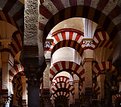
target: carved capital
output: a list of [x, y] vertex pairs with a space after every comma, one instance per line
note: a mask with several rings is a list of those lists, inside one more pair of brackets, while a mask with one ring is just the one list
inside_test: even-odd
[[91, 39], [83, 39], [82, 47], [84, 48], [91, 47], [92, 47], [93, 43], [93, 40]]

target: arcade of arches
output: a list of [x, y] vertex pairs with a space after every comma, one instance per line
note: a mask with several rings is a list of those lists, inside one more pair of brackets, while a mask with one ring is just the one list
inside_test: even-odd
[[108, 107], [120, 107], [121, 105], [121, 45], [120, 47], [121, 39], [121, 0], [0, 0], [0, 107]]

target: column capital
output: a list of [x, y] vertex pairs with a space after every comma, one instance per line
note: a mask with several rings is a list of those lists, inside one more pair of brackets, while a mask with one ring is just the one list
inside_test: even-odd
[[93, 41], [93, 39], [91, 38], [83, 38], [82, 46], [83, 48], [87, 48], [92, 47]]
[[3, 47], [4, 48], [8, 48], [10, 43], [13, 41], [9, 39], [1, 39], [0, 41]]

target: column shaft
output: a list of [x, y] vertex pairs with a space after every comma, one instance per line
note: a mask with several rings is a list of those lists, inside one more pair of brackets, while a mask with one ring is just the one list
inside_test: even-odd
[[7, 52], [2, 52], [2, 89], [8, 89], [9, 78], [9, 74], [8, 69], [9, 71], [8, 65], [9, 53]]
[[74, 96], [75, 100], [78, 99], [79, 99], [79, 82], [80, 81], [76, 80], [74, 82], [74, 91], [75, 95]]
[[27, 90], [26, 77], [25, 76], [21, 76], [22, 84], [22, 91], [23, 89], [22, 97], [22, 101], [23, 105], [22, 103], [23, 107], [25, 107], [27, 104], [27, 100], [28, 102], [27, 95]]
[[86, 59], [86, 61], [84, 65], [85, 69], [85, 87], [87, 88], [89, 88], [87, 87], [92, 88], [92, 59]]
[[100, 74], [97, 78], [98, 83], [100, 88], [100, 91], [99, 100], [104, 100], [104, 86], [105, 78], [105, 74]]
[[33, 86], [30, 84], [28, 84], [28, 107], [40, 107], [40, 96], [39, 95], [40, 91], [40, 87]]

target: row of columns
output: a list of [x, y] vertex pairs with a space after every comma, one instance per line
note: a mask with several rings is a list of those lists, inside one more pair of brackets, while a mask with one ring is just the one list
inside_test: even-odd
[[[29, 47], [31, 50], [24, 49], [21, 55], [22, 55], [21, 60], [25, 69], [25, 73], [27, 77], [24, 76], [21, 77], [22, 83], [23, 93], [22, 97], [23, 95], [22, 101], [23, 99], [23, 106], [26, 106], [27, 104], [26, 100], [28, 99], [28, 104], [29, 107], [34, 107], [32, 106], [40, 107], [40, 78], [42, 78], [43, 74], [43, 72], [46, 67], [45, 59], [41, 60], [41, 65], [40, 63], [40, 59], [37, 57], [38, 55], [38, 52], [35, 48], [34, 46], [34, 49]], [[11, 100], [7, 98], [12, 94], [10, 89], [11, 89], [12, 84], [11, 86], [9, 83], [9, 70], [11, 69], [11, 65], [10, 67], [9, 62], [11, 54], [7, 51], [3, 51], [0, 53], [1, 57], [1, 60], [0, 58], [1, 62], [0, 66], [2, 69], [2, 85], [1, 83], [2, 87], [2, 96], [0, 100], [2, 101], [0, 107], [4, 105], [5, 106], [9, 107], [10, 105], [10, 101], [7, 100]], [[6, 41], [8, 42], [2, 42], [3, 49], [9, 49], [9, 46], [10, 42]], [[33, 50], [37, 55], [33, 55], [31, 53]], [[29, 86], [26, 86], [26, 81], [26, 77], [28, 78], [27, 85]], [[14, 59], [13, 59], [10, 61], [14, 64], [15, 63], [11, 61], [14, 61]], [[28, 98], [27, 97], [27, 91], [28, 89]], [[31, 58], [31, 54], [32, 56]], [[27, 90], [26, 89], [27, 87]]]
[[[23, 42], [26, 43], [23, 45], [27, 45], [30, 49], [31, 48], [30, 50], [26, 49], [23, 50], [24, 54], [21, 54], [25, 56], [23, 59], [23, 63], [25, 70], [26, 75], [28, 79], [28, 101], [29, 107], [33, 107], [34, 106], [38, 107], [40, 106], [39, 99], [40, 78], [42, 78], [42, 74], [44, 70], [39, 68], [41, 65], [44, 66], [47, 64], [43, 63], [45, 61], [42, 59], [43, 57], [43, 49], [42, 44], [39, 40], [39, 51], [37, 50], [34, 52], [39, 52], [39, 56], [38, 57], [38, 53], [30, 53], [34, 51], [34, 49], [33, 48], [29, 46], [32, 42], [33, 44], [33, 40], [30, 40], [28, 43], [28, 39], [27, 37], [29, 37], [29, 32], [26, 32], [30, 30], [27, 30], [25, 28], [26, 35], [25, 39], [27, 38], [27, 40]], [[91, 100], [92, 96], [91, 97], [92, 89], [92, 63], [94, 56], [93, 50], [86, 49], [84, 52], [84, 59], [85, 77], [85, 84], [84, 82], [85, 90], [85, 94], [90, 95], [86, 97], [90, 98], [87, 100]], [[91, 45], [94, 33], [97, 26], [97, 25], [92, 23], [91, 21], [87, 20], [83, 21], [85, 22], [84, 27], [85, 27], [84, 34], [85, 39], [84, 42], [84, 47], [90, 47], [90, 45]], [[98, 78], [99, 83], [101, 88], [101, 92], [100, 99], [103, 99], [104, 97], [104, 79], [104, 75], [100, 75]], [[33, 23], [28, 23], [26, 19], [25, 22], [29, 27], [32, 27], [28, 24], [33, 25]], [[26, 4], [26, 7], [30, 5], [28, 1]], [[30, 11], [31, 9], [32, 8], [27, 8], [27, 13], [29, 9]], [[28, 13], [27, 15], [30, 16], [32, 15]], [[38, 17], [32, 16], [35, 19]], [[34, 99], [35, 98], [38, 100], [34, 101]], [[77, 97], [78, 99], [78, 95], [74, 97]], [[37, 63], [32, 63], [32, 62], [36, 62]], [[38, 75], [38, 74], [40, 74], [39, 78]], [[37, 35], [37, 31], [35, 31], [36, 33]], [[42, 36], [41, 38], [38, 39], [42, 39]], [[33, 2], [33, 0], [30, 1]], [[31, 17], [28, 18], [31, 19]], [[36, 28], [35, 25], [34, 28]], [[33, 37], [35, 36], [36, 38], [35, 34]], [[77, 85], [76, 82], [75, 85]], [[39, 63], [41, 62], [42, 64]], [[36, 23], [36, 20], [35, 21]], [[28, 56], [29, 55], [31, 56]], [[41, 59], [40, 57], [41, 56]]]
[[[9, 50], [9, 46], [11, 42], [11, 41], [7, 39], [5, 40], [1, 40], [2, 46], [3, 51], [0, 52], [0, 63], [1, 73], [2, 71], [1, 76], [2, 76], [1, 89], [2, 87], [1, 91], [1, 94], [0, 101], [1, 99], [0, 106], [1, 107], [5, 106], [8, 107], [10, 106], [12, 94], [14, 94], [13, 91], [12, 81], [11, 83], [9, 79], [10, 74], [9, 76], [9, 71], [12, 67], [13, 65], [14, 67], [14, 59], [12, 55], [11, 57], [11, 53], [7, 50]], [[25, 85], [25, 81], [24, 82], [23, 86], [24, 88], [26, 87]], [[21, 80], [25, 80], [27, 80], [25, 78]], [[27, 89], [25, 89], [23, 89], [25, 90]], [[25, 96], [24, 94], [23, 96]]]

